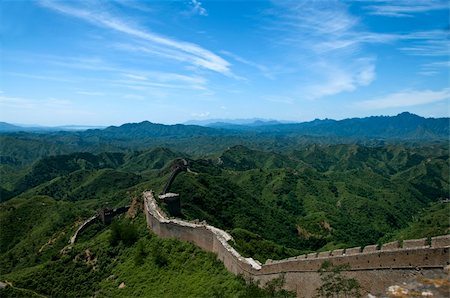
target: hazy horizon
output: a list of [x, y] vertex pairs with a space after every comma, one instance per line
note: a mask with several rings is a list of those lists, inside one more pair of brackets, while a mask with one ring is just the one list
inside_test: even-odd
[[37, 1], [1, 1], [0, 32], [2, 36], [0, 83], [0, 119], [10, 123], [37, 124], [46, 126], [77, 125], [103, 126], [145, 121], [167, 124], [182, 123], [190, 120], [263, 118], [299, 122], [326, 118], [339, 119], [377, 115], [394, 115], [406, 111], [426, 117], [448, 117], [450, 96], [448, 47], [449, 9], [447, 1], [367, 1], [361, 0], [299, 1], [132, 1], [62, 1], [41, 0]]
[[[10, 122], [4, 121], [0, 118], [0, 122], [2, 122], [18, 126], [27, 127], [41, 127], [46, 128], [68, 127], [75, 126], [73, 127], [101, 128], [105, 128], [109, 126], [119, 126], [130, 123], [139, 123], [147, 121], [155, 124], [172, 125], [178, 124], [187, 125], [204, 125], [221, 122], [233, 124], [235, 122], [248, 122], [249, 125], [257, 121], [263, 121], [265, 122], [274, 121], [282, 123], [298, 123], [307, 122], [315, 120], [337, 120], [337, 121], [354, 118], [366, 118], [364, 117], [348, 117], [337, 119], [324, 117], [326, 118], [316, 118], [303, 121], [287, 120], [283, 119], [267, 118], [217, 118], [197, 119], [193, 119], [182, 122], [164, 123], [151, 121], [150, 119], [146, 119], [139, 121], [128, 122], [118, 123], [112, 123], [100, 125], [101, 124], [77, 124], [67, 123], [52, 125], [45, 125], [38, 123], [26, 123]], [[412, 113], [413, 114], [425, 118], [447, 118], [450, 116], [436, 117], [428, 117], [423, 115]], [[395, 116], [401, 114], [399, 113], [394, 115], [371, 115], [366, 117], [372, 117]], [[409, 111], [404, 111], [400, 113], [410, 113]]]

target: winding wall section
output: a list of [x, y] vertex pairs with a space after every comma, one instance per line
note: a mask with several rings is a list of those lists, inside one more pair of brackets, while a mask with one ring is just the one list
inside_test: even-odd
[[313, 253], [277, 261], [269, 261], [262, 265], [251, 258], [245, 258], [227, 243], [232, 237], [227, 232], [206, 224], [198, 224], [176, 219], [170, 219], [158, 206], [151, 191], [143, 192], [144, 202], [144, 210], [149, 228], [157, 235], [164, 238], [174, 238], [193, 243], [205, 250], [215, 253], [229, 271], [235, 274], [241, 274], [264, 283], [283, 274], [285, 275], [285, 289], [296, 291], [298, 297], [313, 297], [316, 289], [320, 286], [320, 278], [317, 272], [323, 262], [327, 260], [335, 264], [350, 264], [350, 269], [343, 274], [358, 280], [364, 291], [374, 294], [381, 294], [388, 286], [420, 275], [425, 271], [431, 270], [440, 271], [450, 263], [449, 258], [450, 235], [441, 236], [432, 238], [431, 245], [428, 245], [426, 239], [406, 240], [400, 248], [399, 242], [393, 242], [385, 244], [380, 248], [375, 245], [358, 248], [343, 249], [325, 252]]

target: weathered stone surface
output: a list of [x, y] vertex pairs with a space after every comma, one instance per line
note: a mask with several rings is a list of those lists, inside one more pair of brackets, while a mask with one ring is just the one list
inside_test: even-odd
[[320, 258], [328, 258], [330, 255], [330, 251], [326, 251], [324, 252], [320, 252], [317, 257]]
[[428, 246], [426, 237], [421, 239], [405, 240], [404, 240], [402, 245], [403, 249], [416, 248], [422, 248]]
[[365, 246], [363, 250], [363, 254], [364, 253], [376, 252], [378, 247], [378, 245], [367, 245], [369, 246]]
[[312, 259], [317, 257], [317, 253], [313, 252], [315, 253], [309, 253], [307, 256], [308, 259]]
[[344, 251], [344, 249], [335, 249], [337, 250], [333, 250], [331, 253], [332, 256], [339, 256], [343, 255]]
[[345, 255], [351, 255], [360, 254], [361, 252], [361, 247], [357, 247], [353, 248], [347, 248], [345, 251]]
[[386, 243], [382, 245], [381, 250], [391, 250], [398, 249], [400, 248], [399, 243], [399, 241], [394, 241], [392, 242]]
[[445, 235], [441, 236], [433, 237], [431, 241], [431, 246], [434, 247], [449, 247], [450, 245], [450, 235]]

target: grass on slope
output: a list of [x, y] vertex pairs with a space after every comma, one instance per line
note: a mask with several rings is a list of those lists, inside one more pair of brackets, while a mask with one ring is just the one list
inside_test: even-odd
[[[90, 296], [103, 297], [253, 297], [296, 297], [291, 293], [284, 291], [276, 293], [272, 286], [267, 289], [260, 289], [254, 284], [247, 284], [244, 280], [229, 273], [214, 254], [205, 252], [192, 244], [169, 239], [161, 239], [149, 233], [146, 227], [144, 216], [140, 213], [136, 219], [131, 222], [127, 219], [116, 219], [113, 224], [86, 241], [81, 241], [75, 245], [73, 249], [61, 255], [56, 253], [51, 260], [40, 265], [15, 271], [2, 276], [1, 280], [8, 280], [16, 287], [51, 297], [86, 297]], [[136, 233], [137, 237], [130, 241], [125, 242], [123, 236], [112, 236], [117, 226], [126, 227], [124, 231]], [[18, 290], [8, 288], [0, 292], [3, 297], [14, 297]], [[118, 288], [124, 282], [125, 288]], [[113, 238], [120, 241], [112, 243]], [[85, 232], [90, 234], [89, 229]]]
[[29, 198], [16, 198], [4, 203], [0, 204], [0, 273], [5, 273], [15, 269], [22, 268], [37, 264], [50, 259], [56, 253], [67, 243], [70, 234], [73, 228], [73, 223], [82, 215], [82, 209], [76, 208], [68, 202], [58, 201], [46, 196], [34, 196]]
[[450, 202], [437, 202], [426, 208], [414, 217], [413, 221], [409, 223], [407, 227], [396, 232], [386, 236], [386, 242], [397, 239], [405, 240], [408, 239], [418, 239], [428, 237], [432, 237], [446, 234], [450, 234], [450, 220], [449, 216], [450, 212]]

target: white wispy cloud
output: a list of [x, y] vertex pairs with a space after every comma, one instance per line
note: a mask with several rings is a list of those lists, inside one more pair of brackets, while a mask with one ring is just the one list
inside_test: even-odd
[[147, 81], [149, 79], [146, 76], [133, 74], [126, 73], [125, 75], [124, 73], [124, 76], [131, 79], [143, 81]]
[[372, 2], [368, 1], [367, 2], [372, 4], [366, 6], [365, 9], [368, 10], [369, 14], [390, 17], [411, 17], [416, 14], [421, 13], [437, 10], [442, 10], [449, 9], [448, 2], [440, 0], [416, 0], [412, 1], [408, 0], [388, 0], [384, 1], [380, 1], [373, 5], [373, 0]]
[[163, 88], [178, 89], [206, 90], [207, 90], [206, 83], [207, 85], [207, 80], [202, 77], [196, 76], [180, 75], [182, 74], [163, 72], [141, 72], [127, 73], [122, 74], [125, 79], [121, 79], [114, 81], [117, 83], [124, 83], [129, 85], [159, 87]]
[[282, 32], [281, 39], [285, 44], [300, 46], [306, 49], [311, 49], [317, 52], [321, 52], [326, 50], [343, 49], [357, 44], [354, 39], [354, 29], [359, 23], [359, 19], [348, 13], [347, 8], [343, 3], [334, 0], [326, 1], [313, 1], [309, 0], [303, 1], [296, 1], [287, 0], [283, 1], [273, 1], [276, 8], [272, 13], [276, 20], [275, 23], [276, 28]]
[[435, 91], [431, 90], [405, 90], [386, 95], [382, 97], [364, 101], [358, 103], [357, 105], [362, 108], [367, 109], [375, 109], [398, 108], [408, 107], [427, 104], [450, 99], [450, 88], [446, 88], [444, 89]]
[[375, 69], [375, 65], [371, 59], [361, 59], [348, 69], [342, 66], [333, 66], [327, 63], [324, 63], [317, 65], [317, 69], [326, 71], [326, 74], [323, 80], [319, 83], [312, 84], [306, 88], [305, 96], [310, 99], [315, 99], [336, 94], [343, 92], [350, 92], [355, 90], [359, 87], [368, 85], [374, 81], [376, 77]]
[[150, 7], [149, 7], [145, 1], [131, 0], [114, 0], [114, 2], [122, 6], [144, 12], [151, 12], [154, 10]]
[[[28, 73], [6, 72], [5, 74], [32, 79], [41, 80], [46, 80], [73, 83], [74, 82], [84, 82], [85, 76], [80, 76], [73, 72], [78, 70], [104, 73], [108, 73], [108, 79], [104, 78], [106, 76], [96, 77], [91, 77], [89, 81], [95, 81], [107, 84], [110, 83], [117, 84], [140, 85], [142, 90], [145, 84], [155, 87], [166, 88], [181, 89], [206, 90], [208, 81], [201, 76], [192, 74], [188, 75], [173, 72], [153, 71], [145, 71], [139, 70], [126, 66], [115, 65], [104, 60], [98, 57], [79, 57], [31, 54], [23, 55], [23, 54], [18, 57], [12, 56], [8, 58], [20, 63], [29, 64], [36, 64], [36, 60], [45, 65], [45, 69], [51, 69], [53, 65], [59, 73], [63, 69], [67, 69], [64, 76], [51, 76], [38, 74]], [[92, 94], [84, 93], [83, 95], [94, 95]], [[84, 91], [82, 86], [80, 91]]]
[[212, 52], [196, 44], [166, 37], [142, 28], [118, 16], [113, 15], [107, 12], [93, 9], [91, 6], [82, 8], [68, 5], [69, 2], [65, 2], [42, 0], [40, 4], [45, 7], [60, 13], [74, 17], [95, 25], [104, 28], [120, 33], [138, 40], [145, 41], [147, 46], [152, 46], [152, 50], [168, 58], [185, 61], [192, 65], [227, 75], [231, 75], [230, 65], [226, 60]]
[[127, 94], [123, 95], [124, 100], [125, 99], [138, 100], [140, 101], [145, 99], [145, 96], [137, 94]]
[[279, 1], [273, 2], [277, 9], [272, 13], [276, 20], [274, 27], [281, 32], [279, 36], [281, 43], [289, 49], [298, 52], [297, 57], [304, 57], [297, 61], [291, 61], [290, 64], [297, 63], [297, 67], [306, 74], [305, 69], [315, 76], [312, 80], [306, 76], [300, 84], [300, 88], [307, 98], [314, 99], [345, 92], [351, 92], [361, 86], [367, 86], [376, 79], [375, 65], [376, 59], [363, 51], [362, 45], [368, 43], [385, 43], [392, 42], [396, 38], [388, 34], [364, 32], [361, 28], [360, 19], [352, 15], [345, 3], [333, 0], [327, 1]]
[[274, 76], [267, 66], [251, 61], [240, 56], [232, 53], [228, 51], [222, 50], [220, 53], [229, 57], [230, 57], [236, 61], [249, 66], [255, 68], [260, 71], [261, 74], [266, 77], [270, 79], [274, 79]]
[[201, 2], [197, 0], [191, 0], [191, 5], [193, 6], [192, 11], [193, 13], [198, 14], [202, 16], [207, 16], [208, 14], [207, 10], [203, 7]]
[[402, 41], [407, 43], [399, 47], [399, 49], [409, 55], [418, 56], [422, 56], [435, 57], [439, 56], [448, 57], [449, 50], [450, 46], [450, 35], [448, 30], [431, 30], [427, 31], [422, 31], [412, 32], [404, 34], [397, 34], [393, 35], [397, 40]]
[[447, 57], [449, 54], [450, 44], [450, 40], [444, 37], [446, 39], [432, 39], [424, 40], [420, 42], [414, 43], [408, 46], [402, 47], [399, 49], [411, 55], [418, 56], [440, 56]]
[[83, 124], [86, 124], [86, 118], [90, 118], [89, 120], [93, 123], [98, 120], [98, 113], [88, 109], [85, 110], [76, 106], [72, 101], [65, 99], [52, 97], [42, 98], [19, 97], [11, 95], [6, 95], [2, 94], [0, 97], [0, 113], [3, 121], [15, 123], [18, 122], [18, 119], [23, 119], [19, 122], [28, 123], [38, 123], [42, 125], [53, 125], [74, 124], [77, 120], [80, 124], [80, 119], [84, 119]]
[[81, 95], [94, 96], [104, 96], [105, 94], [104, 92], [92, 91], [77, 91], [76, 93]]
[[448, 60], [444, 61], [436, 61], [428, 63], [423, 64], [422, 67], [424, 70], [428, 70], [431, 71], [440, 69], [447, 70], [447, 72], [450, 67], [450, 61]]
[[67, 82], [75, 82], [73, 81], [75, 80], [66, 78], [51, 76], [47, 75], [35, 74], [26, 73], [10, 72], [6, 72], [5, 74], [13, 76], [25, 78], [29, 79], [42, 80], [48, 81]]
[[192, 118], [193, 117], [200, 118], [204, 118], [210, 116], [210, 112], [201, 112], [197, 113], [191, 113]]
[[30, 109], [36, 107], [35, 103], [27, 99], [19, 97], [4, 96], [0, 96], [0, 106], [7, 107], [17, 108], [21, 108]]
[[34, 109], [42, 107], [55, 108], [67, 107], [71, 105], [71, 101], [64, 99], [53, 98], [41, 99], [32, 99], [20, 97], [1, 95], [0, 98], [0, 106], [13, 108], [24, 109]]
[[[361, 16], [357, 17], [350, 12], [350, 7], [354, 1], [340, 1], [336, 0], [322, 1], [307, 0], [303, 1], [281, 0], [273, 2], [275, 9], [268, 11], [275, 21], [269, 29], [279, 32], [275, 39], [288, 50], [296, 51], [299, 61], [291, 60], [290, 65], [297, 63], [297, 69], [307, 69], [312, 74], [316, 74], [313, 80], [307, 76], [300, 80], [300, 91], [306, 91], [307, 98], [317, 98], [355, 90], [361, 86], [367, 86], [376, 79], [376, 60], [366, 45], [377, 44], [388, 44], [407, 55], [436, 57], [441, 56], [448, 57], [449, 41], [449, 34], [444, 30], [434, 30], [411, 32], [370, 32], [364, 24]], [[418, 5], [414, 7], [411, 1], [399, 3], [405, 13], [409, 11], [432, 10], [442, 7], [442, 2], [432, 1], [428, 2], [419, 0]], [[386, 6], [389, 1], [377, 1], [376, 6]]]
[[[445, 30], [433, 30], [402, 33], [403, 32], [393, 33], [373, 32], [365, 30], [361, 23], [361, 19], [353, 15], [348, 11], [348, 7], [342, 2], [336, 0], [324, 1], [316, 1], [306, 0], [298, 3], [288, 0], [276, 2], [276, 4], [284, 3], [281, 10], [276, 12], [275, 16], [282, 20], [277, 23], [280, 30], [289, 33], [282, 36], [282, 41], [289, 45], [299, 45], [303, 48], [312, 50], [317, 54], [324, 54], [332, 52], [345, 53], [359, 53], [362, 45], [366, 44], [393, 43], [399, 41], [408, 41], [417, 42], [410, 49], [406, 48], [402, 50], [408, 51], [412, 54], [418, 53], [424, 55], [427, 50], [432, 53], [438, 53], [441, 55], [444, 50], [448, 50], [449, 43], [448, 42], [449, 33]], [[419, 49], [423, 46], [423, 50]]]

